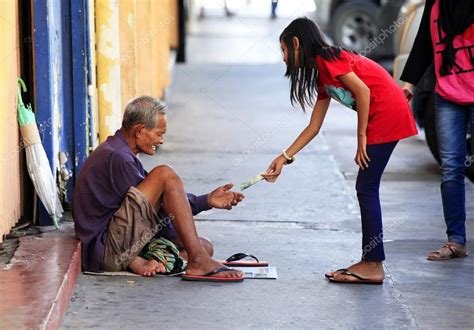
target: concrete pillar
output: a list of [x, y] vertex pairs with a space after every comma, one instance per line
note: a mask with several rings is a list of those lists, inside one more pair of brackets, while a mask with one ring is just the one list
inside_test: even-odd
[[152, 82], [153, 73], [152, 66], [152, 52], [151, 41], [155, 32], [151, 28], [152, 24], [151, 9], [151, 0], [140, 0], [136, 2], [136, 17], [139, 17], [136, 22], [136, 45], [137, 49], [136, 58], [136, 81], [137, 95], [147, 95], [154, 96]]
[[101, 142], [114, 133], [116, 129], [120, 128], [122, 116], [121, 95], [120, 53], [119, 20], [119, 6], [117, 0], [97, 0], [95, 8], [96, 10], [96, 27], [97, 49], [97, 73], [98, 97], [99, 119], [99, 138]]
[[120, 59], [121, 83], [121, 94], [122, 112], [128, 102], [132, 99], [136, 97], [136, 76], [135, 72], [136, 64], [136, 0], [119, 1], [120, 49], [121, 54]]

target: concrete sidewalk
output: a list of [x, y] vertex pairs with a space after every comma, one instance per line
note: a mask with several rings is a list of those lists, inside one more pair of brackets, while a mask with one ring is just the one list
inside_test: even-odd
[[19, 238], [19, 244], [12, 258], [8, 263], [0, 264], [0, 329], [56, 329], [60, 327], [74, 290], [81, 265], [81, 254], [80, 243], [75, 237], [72, 223], [63, 223], [59, 230], [41, 228], [42, 232], [26, 235]]
[[[445, 231], [439, 194], [439, 175], [424, 143], [416, 137], [399, 144], [385, 176], [382, 191], [386, 245], [386, 280], [383, 286], [334, 285], [327, 282], [323, 272], [347, 266], [360, 258], [360, 219], [354, 191], [355, 113], [334, 104], [330, 109], [322, 134], [299, 154], [296, 163], [288, 166], [275, 184], [259, 183], [246, 191], [247, 198], [233, 211], [213, 210], [198, 215], [197, 225], [200, 234], [214, 240], [217, 258], [224, 258], [236, 252], [250, 252], [270, 262], [278, 268], [279, 280], [247, 280], [243, 283], [228, 285], [184, 282], [177, 278], [106, 277], [81, 275], [63, 324], [63, 328], [177, 328], [181, 329], [312, 328], [473, 328], [474, 290], [472, 283], [474, 266], [472, 257], [439, 263], [425, 261], [426, 253], [442, 244]], [[176, 66], [169, 101], [169, 126], [165, 144], [155, 157], [142, 157], [147, 170], [164, 163], [172, 165], [182, 177], [189, 192], [206, 193], [228, 182], [239, 183], [266, 169], [271, 160], [289, 145], [310, 119], [299, 110], [290, 111], [287, 82], [283, 77], [284, 65], [259, 63], [263, 57], [252, 47], [233, 45], [235, 60], [225, 63], [227, 48], [219, 47], [221, 38], [243, 39], [240, 24], [248, 24], [255, 30], [266, 31], [262, 38], [275, 41], [274, 36], [287, 21], [274, 21], [274, 31], [262, 20], [239, 18], [229, 21], [215, 19], [202, 22], [200, 35], [191, 35], [190, 64]], [[473, 187], [468, 184], [469, 231], [473, 230]], [[214, 41], [203, 38], [213, 32]], [[268, 48], [268, 58], [275, 52]], [[231, 29], [235, 35], [223, 34]]]

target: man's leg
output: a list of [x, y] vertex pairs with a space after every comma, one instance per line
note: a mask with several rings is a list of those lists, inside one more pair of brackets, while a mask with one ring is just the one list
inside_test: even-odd
[[[204, 237], [199, 237], [199, 238], [204, 249], [209, 256], [212, 257], [214, 252], [214, 248], [212, 242], [208, 239]], [[185, 249], [182, 248], [182, 243], [180, 239], [177, 239], [179, 240], [173, 242], [178, 246], [178, 247], [180, 251], [180, 256], [187, 260], [189, 259], [188, 255]]]
[[[171, 241], [177, 246], [180, 251], [180, 255], [187, 260], [188, 258], [187, 254], [183, 247], [183, 241], [179, 238], [173, 225], [170, 217], [164, 209], [159, 209], [157, 220], [159, 225], [159, 230], [155, 237], [162, 237]], [[214, 250], [212, 242], [208, 239], [204, 237], [199, 237], [201, 243], [206, 251], [208, 255], [213, 256]]]
[[444, 245], [439, 249], [428, 254], [428, 260], [445, 260], [457, 255], [462, 255], [466, 253], [466, 229], [465, 224], [466, 218], [465, 195], [466, 145], [466, 136], [469, 123], [469, 108], [449, 101], [436, 94], [436, 122], [439, 154], [441, 162], [441, 171], [442, 175], [441, 192], [443, 207], [443, 211], [447, 229], [448, 244]]
[[102, 261], [101, 268], [106, 271], [121, 271], [130, 268], [134, 273], [145, 276], [151, 276], [161, 272], [165, 272], [164, 266], [155, 260], [146, 260], [138, 256], [140, 251], [153, 236], [157, 228], [154, 207], [139, 190], [134, 187], [130, 187], [118, 210], [114, 214], [106, 229], [108, 233], [106, 238], [104, 256]]
[[[192, 213], [182, 181], [176, 173], [168, 166], [158, 166], [149, 173], [149, 174], [137, 187], [157, 210], [163, 204], [164, 208], [169, 215], [188, 255], [188, 262], [187, 273], [191, 275], [203, 275], [223, 266], [222, 264], [212, 259], [203, 247], [197, 233]], [[218, 275], [233, 278], [239, 278], [244, 275], [238, 271], [230, 271]]]

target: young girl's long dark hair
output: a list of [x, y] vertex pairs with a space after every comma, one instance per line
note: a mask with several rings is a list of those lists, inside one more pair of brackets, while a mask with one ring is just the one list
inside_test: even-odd
[[[315, 65], [315, 58], [317, 54], [326, 60], [339, 58], [342, 48], [337, 46], [331, 46], [325, 39], [322, 32], [315, 22], [305, 17], [294, 19], [284, 30], [278, 39], [286, 44], [288, 51], [288, 59], [287, 70], [285, 74], [290, 80], [290, 98], [292, 105], [296, 102], [299, 103], [304, 112], [307, 105], [311, 106], [316, 96], [318, 71]], [[299, 41], [299, 67], [295, 65], [293, 37], [297, 37]]]

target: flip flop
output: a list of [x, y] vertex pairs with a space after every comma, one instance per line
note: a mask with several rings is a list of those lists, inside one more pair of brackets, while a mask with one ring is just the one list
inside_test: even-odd
[[345, 280], [343, 279], [339, 280], [332, 277], [328, 278], [329, 281], [333, 283], [355, 284], [364, 284], [379, 285], [383, 284], [383, 280], [376, 280], [368, 279], [362, 276], [352, 272], [348, 270], [346, 270], [341, 273], [341, 275], [346, 275], [351, 276], [357, 279], [356, 281], [350, 280]]
[[[269, 263], [268, 261], [259, 261], [259, 259], [255, 256], [250, 254], [242, 253], [237, 253], [222, 261], [218, 261], [220, 262], [224, 265], [228, 266], [241, 267], [266, 267], [270, 264]], [[255, 260], [241, 260], [245, 258], [251, 258]]]
[[217, 268], [210, 272], [204, 275], [194, 275], [184, 274], [180, 276], [184, 280], [190, 281], [213, 282], [240, 282], [244, 281], [244, 276], [237, 278], [230, 278], [219, 276], [213, 276], [215, 275], [223, 272], [230, 271], [234, 271], [234, 269], [227, 267], [219, 267], [221, 268]]
[[[334, 271], [331, 273], [342, 272], [349, 271], [349, 269], [342, 268], [344, 269], [339, 269], [335, 271]], [[325, 277], [329, 279], [333, 277], [334, 276], [329, 273], [325, 273]]]

